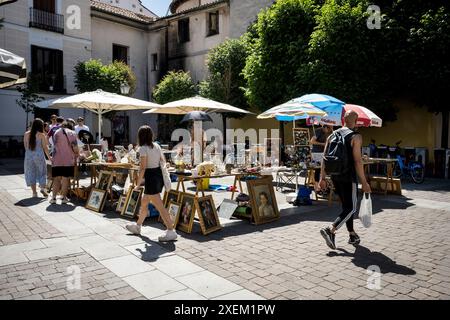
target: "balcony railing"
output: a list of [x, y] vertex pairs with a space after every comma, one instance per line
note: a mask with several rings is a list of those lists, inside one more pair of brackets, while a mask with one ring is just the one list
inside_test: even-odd
[[62, 15], [44, 11], [33, 8], [30, 8], [30, 21], [29, 26], [32, 27], [55, 32], [60, 33], [64, 33], [64, 16]]

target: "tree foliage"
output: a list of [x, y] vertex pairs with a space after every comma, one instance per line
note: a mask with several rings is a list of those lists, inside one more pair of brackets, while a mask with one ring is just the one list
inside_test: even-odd
[[21, 94], [20, 98], [16, 100], [17, 104], [25, 111], [26, 115], [26, 126], [28, 126], [28, 117], [29, 113], [34, 113], [35, 103], [43, 100], [44, 98], [38, 95], [39, 89], [39, 83], [37, 79], [30, 73], [27, 78], [27, 84], [17, 87], [17, 91]]
[[189, 72], [179, 71], [170, 71], [160, 82], [154, 89], [153, 96], [156, 102], [160, 104], [164, 104], [170, 102], [194, 96], [197, 94], [197, 89], [193, 81]]
[[98, 89], [112, 93], [121, 94], [120, 87], [122, 83], [126, 82], [130, 87], [129, 95], [131, 96], [136, 90], [136, 77], [130, 67], [121, 61], [115, 61], [111, 64], [105, 65], [99, 60], [92, 59], [84, 62], [80, 62], [74, 67], [75, 75], [75, 86], [80, 93], [97, 90]]
[[449, 107], [445, 100], [449, 89], [450, 73], [449, 55], [450, 51], [450, 12], [445, 0], [428, 1], [422, 0], [381, 0], [376, 3], [381, 8], [381, 29], [368, 29], [367, 22], [369, 15], [367, 9], [371, 2], [367, 0], [278, 0], [272, 7], [260, 13], [256, 22], [247, 35], [251, 48], [244, 72], [247, 83], [247, 95], [251, 103], [264, 110], [295, 97], [314, 92], [330, 94], [347, 102], [364, 105], [375, 111], [385, 120], [395, 120], [394, 99], [406, 97], [435, 111], [447, 111]]
[[282, 103], [291, 98], [296, 86], [294, 79], [298, 70], [307, 62], [308, 57], [307, 50], [310, 37], [315, 25], [315, 13], [317, 9], [316, 1], [310, 0], [280, 0], [266, 10], [261, 11], [255, 24], [251, 29], [247, 41], [251, 44], [250, 53], [244, 69], [244, 74], [247, 81], [247, 94], [250, 104], [263, 111], [277, 104]]
[[[245, 66], [247, 55], [247, 48], [243, 39], [228, 39], [223, 43], [212, 49], [209, 53], [207, 59], [207, 64], [209, 75], [207, 79], [200, 83], [199, 90], [200, 95], [210, 99], [229, 104], [233, 106], [245, 109], [249, 108], [245, 94], [244, 89], [246, 82], [244, 77], [242, 71]], [[239, 114], [233, 113], [227, 113], [225, 117], [235, 117]]]

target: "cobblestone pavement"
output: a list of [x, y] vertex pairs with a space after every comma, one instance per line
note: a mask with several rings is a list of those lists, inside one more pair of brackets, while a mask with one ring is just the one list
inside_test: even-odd
[[[38, 239], [45, 239], [64, 236], [64, 235], [47, 222], [22, 205], [26, 205], [27, 201], [18, 202], [14, 204], [16, 202], [14, 198], [6, 192], [0, 192], [0, 206], [3, 210], [0, 210], [0, 245], [7, 245], [25, 242]], [[34, 201], [42, 201], [42, 199]]]
[[[29, 262], [16, 264], [5, 266], [0, 268], [0, 299], [42, 300], [43, 299], [62, 300], [68, 299], [117, 300], [144, 299], [144, 297], [120, 278], [115, 275], [101, 264], [87, 254], [75, 254], [73, 255], [61, 256]], [[79, 286], [67, 276], [74, 273], [72, 267], [74, 266], [79, 269], [81, 276]]]
[[[128, 236], [122, 227], [129, 221], [112, 212], [101, 214], [93, 213], [80, 206], [52, 206], [47, 202], [28, 199], [30, 191], [23, 188], [23, 176], [9, 173], [0, 167], [0, 299], [254, 299], [450, 299], [450, 184], [441, 180], [430, 180], [419, 186], [405, 183], [403, 196], [374, 196], [374, 225], [365, 230], [357, 220], [355, 226], [362, 239], [361, 245], [356, 248], [347, 244], [346, 230], [340, 230], [337, 236], [338, 250], [330, 251], [319, 234], [319, 229], [333, 221], [339, 210], [336, 204], [317, 203], [313, 206], [288, 209], [289, 205], [282, 203], [283, 194], [277, 193], [282, 213], [281, 220], [256, 227], [245, 221], [224, 221], [225, 229], [207, 236], [201, 236], [197, 224], [192, 235], [183, 234], [177, 243], [159, 245], [156, 240], [163, 227], [157, 222], [149, 221], [140, 237]], [[76, 265], [80, 270], [81, 290], [69, 290], [67, 284], [70, 274], [67, 268]], [[380, 277], [371, 270], [380, 270]], [[226, 197], [226, 192], [216, 198]]]

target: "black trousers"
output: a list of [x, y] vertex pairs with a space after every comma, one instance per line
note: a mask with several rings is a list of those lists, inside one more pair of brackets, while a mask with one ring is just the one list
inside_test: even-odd
[[353, 222], [353, 218], [355, 213], [357, 209], [357, 183], [351, 180], [347, 181], [343, 180], [333, 179], [333, 183], [336, 193], [339, 197], [341, 201], [342, 205], [342, 211], [336, 219], [333, 224], [336, 229], [337, 230], [342, 227], [345, 222], [348, 232], [354, 232]]

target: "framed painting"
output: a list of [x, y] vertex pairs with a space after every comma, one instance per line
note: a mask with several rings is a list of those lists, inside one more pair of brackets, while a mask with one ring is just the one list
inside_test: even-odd
[[252, 209], [252, 213], [255, 224], [260, 224], [270, 222], [279, 219], [280, 216], [275, 195], [273, 185], [271, 179], [256, 179], [247, 181], [248, 190], [249, 190], [250, 201]]
[[126, 201], [121, 214], [126, 216], [133, 217], [135, 216], [138, 211], [139, 206], [140, 204], [140, 200], [143, 193], [143, 189], [141, 187], [137, 190], [132, 189], [134, 188], [130, 188], [128, 192]]
[[121, 195], [119, 198], [119, 200], [117, 204], [116, 211], [121, 213], [122, 212], [126, 202], [127, 197], [125, 196], [127, 195]]
[[297, 146], [309, 146], [310, 144], [310, 134], [309, 129], [303, 128], [294, 128], [293, 131], [294, 145]]
[[194, 194], [181, 193], [180, 197], [180, 210], [179, 217], [177, 225], [177, 228], [182, 231], [187, 233], [191, 233], [193, 225], [196, 207], [195, 198]]
[[207, 196], [198, 198], [196, 202], [198, 213], [201, 229], [203, 234], [206, 235], [215, 231], [222, 229], [213, 199], [211, 195]]
[[93, 188], [89, 196], [86, 204], [86, 208], [97, 212], [101, 212], [102, 211], [107, 194], [106, 190], [102, 190], [94, 188]]
[[96, 189], [105, 190], [109, 190], [110, 187], [113, 179], [113, 172], [109, 171], [102, 171], [99, 173], [99, 177], [95, 186]]
[[181, 207], [179, 203], [171, 201], [170, 200], [168, 207], [168, 211], [171, 218], [174, 223], [173, 228], [176, 228], [177, 226], [178, 221]]
[[170, 207], [169, 206], [170, 201], [177, 203], [179, 203], [180, 197], [180, 192], [175, 190], [171, 190], [168, 192], [166, 191], [164, 195], [163, 203], [166, 208]]

